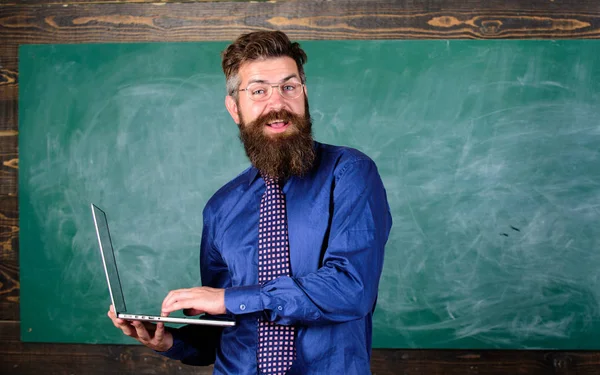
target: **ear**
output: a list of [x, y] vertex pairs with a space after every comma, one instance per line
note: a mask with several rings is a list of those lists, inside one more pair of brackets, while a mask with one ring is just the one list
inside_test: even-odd
[[238, 106], [235, 99], [231, 96], [227, 95], [225, 99], [225, 105], [230, 115], [236, 124], [240, 124], [240, 118], [238, 110]]

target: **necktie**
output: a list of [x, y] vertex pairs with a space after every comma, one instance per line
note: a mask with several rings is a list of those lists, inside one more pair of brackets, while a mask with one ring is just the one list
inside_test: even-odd
[[[289, 246], [285, 198], [278, 181], [264, 177], [266, 190], [262, 198], [260, 208], [259, 229], [258, 274], [259, 283], [263, 284], [277, 277], [291, 274], [290, 269]], [[294, 341], [294, 334], [295, 330], [293, 326], [284, 326], [260, 319], [258, 329], [258, 347], [257, 358], [260, 371], [265, 374], [284, 374], [291, 366], [296, 355]]]

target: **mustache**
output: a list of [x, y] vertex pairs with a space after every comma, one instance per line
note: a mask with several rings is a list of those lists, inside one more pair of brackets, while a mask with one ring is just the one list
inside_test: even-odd
[[258, 126], [266, 126], [267, 124], [276, 120], [280, 120], [284, 122], [291, 122], [295, 125], [299, 123], [300, 117], [293, 113], [285, 109], [283, 109], [276, 111], [272, 111], [260, 116], [250, 123], [253, 127]]

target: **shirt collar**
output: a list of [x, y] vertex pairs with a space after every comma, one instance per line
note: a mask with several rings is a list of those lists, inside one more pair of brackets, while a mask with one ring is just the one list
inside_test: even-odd
[[[258, 169], [253, 166], [252, 165], [248, 173], [248, 185], [250, 186], [256, 179], [261, 178], [262, 178]], [[280, 180], [281, 187], [285, 186], [286, 182], [290, 179]], [[293, 175], [292, 177], [289, 178], [293, 178]]]
[[251, 185], [259, 176], [260, 178], [260, 174], [258, 170], [258, 169], [253, 166], [251, 166], [248, 175], [248, 185]]

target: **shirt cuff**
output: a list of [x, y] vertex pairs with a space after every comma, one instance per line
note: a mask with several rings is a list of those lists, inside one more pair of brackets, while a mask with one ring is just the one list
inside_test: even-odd
[[[180, 336], [179, 330], [175, 329], [168, 330], [172, 333], [173, 337], [173, 346], [166, 351], [161, 352], [155, 351], [156, 353], [171, 359], [176, 360], [180, 360], [189, 354], [186, 349], [185, 341]], [[169, 329], [166, 326], [165, 329]]]
[[225, 291], [225, 305], [227, 312], [236, 315], [246, 314], [258, 312], [264, 309], [260, 296], [261, 290], [261, 286], [257, 284], [257, 285], [234, 287], [227, 288]]

